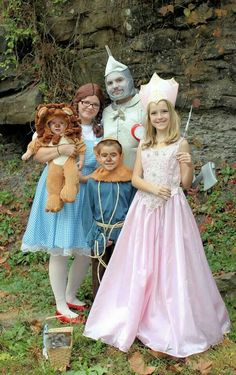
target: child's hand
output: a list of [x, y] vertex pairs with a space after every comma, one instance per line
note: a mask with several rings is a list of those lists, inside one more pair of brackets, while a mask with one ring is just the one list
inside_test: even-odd
[[192, 196], [196, 196], [198, 194], [199, 190], [199, 188], [198, 187], [194, 188], [190, 187], [191, 188], [187, 189], [187, 194]]
[[112, 240], [108, 240], [106, 246], [107, 247], [111, 246], [113, 243], [113, 241]]
[[26, 154], [26, 153], [22, 155], [21, 159], [24, 161], [28, 160], [28, 158]]
[[79, 176], [79, 181], [82, 183], [87, 183], [91, 175], [89, 175], [85, 176], [80, 173], [80, 171], [78, 172]]
[[32, 155], [33, 154], [27, 152], [23, 154], [21, 158], [23, 161], [27, 161]]
[[61, 155], [64, 155], [70, 157], [75, 157], [76, 155], [76, 145], [74, 144], [61, 144], [63, 145], [59, 145], [59, 151]]
[[192, 166], [192, 161], [191, 154], [187, 152], [178, 152], [176, 156], [177, 156], [177, 160], [181, 163], [185, 163], [191, 166]]
[[154, 194], [165, 200], [168, 200], [171, 196], [171, 190], [167, 187], [158, 185], [156, 186], [155, 186], [154, 190]]

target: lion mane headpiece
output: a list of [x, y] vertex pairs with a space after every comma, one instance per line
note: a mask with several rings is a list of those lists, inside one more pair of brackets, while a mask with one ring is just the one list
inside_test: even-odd
[[35, 118], [35, 125], [37, 134], [39, 141], [45, 144], [49, 144], [51, 141], [53, 145], [58, 144], [62, 135], [52, 134], [49, 124], [52, 119], [58, 116], [64, 118], [67, 125], [65, 132], [63, 135], [68, 137], [72, 139], [79, 138], [81, 137], [81, 132], [82, 132], [79, 118], [72, 106], [68, 105], [64, 103], [52, 103], [48, 104], [42, 104], [37, 107]]

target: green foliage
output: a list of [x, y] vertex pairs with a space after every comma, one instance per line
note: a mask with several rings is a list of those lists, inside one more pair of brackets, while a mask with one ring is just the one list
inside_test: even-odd
[[70, 0], [53, 0], [45, 2], [41, 0], [36, 2], [15, 0], [9, 0], [0, 2], [0, 9], [4, 34], [5, 43], [2, 55], [0, 59], [1, 79], [5, 79], [10, 74], [30, 76], [38, 82], [40, 86], [40, 90], [43, 94], [45, 102], [54, 101], [71, 101], [78, 84], [78, 80], [73, 74], [72, 67], [77, 58], [75, 51], [71, 51], [71, 46], [75, 43], [73, 38], [67, 47], [58, 45], [47, 26], [48, 16], [60, 16], [65, 10], [65, 6]]
[[26, 265], [41, 264], [39, 263], [45, 264], [49, 259], [49, 255], [45, 252], [34, 252], [36, 253], [27, 252], [25, 253], [16, 248], [11, 251], [9, 260], [9, 264], [13, 267], [13, 266], [22, 265]]
[[31, 206], [35, 193], [36, 188], [39, 178], [39, 172], [32, 172], [32, 173], [29, 180], [24, 184], [23, 191], [22, 204], [24, 209], [29, 209]]
[[1, 207], [0, 220], [0, 245], [3, 246], [3, 245], [8, 246], [16, 240], [17, 235], [22, 232], [22, 221], [20, 216], [18, 213], [19, 206], [18, 205], [18, 200], [16, 196], [12, 192], [3, 190], [5, 191], [0, 192], [0, 203]]
[[188, 197], [190, 205], [191, 205], [195, 216], [202, 218], [199, 227], [204, 247], [212, 272], [216, 273], [224, 271], [225, 272], [235, 271], [236, 267], [236, 258], [235, 245], [236, 241], [235, 220], [235, 206], [236, 202], [235, 191], [235, 169], [227, 165], [222, 167], [218, 174], [218, 183], [212, 190], [206, 193], [202, 191], [197, 195]]
[[55, 5], [61, 5], [65, 4], [69, 2], [69, 0], [51, 0], [51, 2]]
[[226, 165], [221, 169], [220, 173], [222, 177], [224, 183], [228, 183], [228, 181], [229, 181], [233, 178], [235, 178], [235, 169], [233, 169], [230, 165]]
[[[17, 247], [17, 241], [22, 234], [22, 232], [25, 228], [25, 221], [23, 220], [25, 216], [22, 217], [22, 210], [27, 210], [30, 208], [35, 192], [36, 185], [38, 181], [39, 172], [32, 172], [30, 178], [30, 179], [26, 181], [23, 187], [23, 195], [19, 197], [15, 194], [9, 191], [4, 190], [0, 192], [0, 203], [1, 207], [0, 220], [0, 245], [8, 245], [12, 244]], [[34, 261], [35, 257], [38, 262], [41, 257], [44, 261], [47, 256], [29, 254], [24, 256], [21, 252], [16, 255], [13, 250], [12, 255], [13, 258], [15, 255], [15, 260], [16, 264], [28, 264]], [[13, 159], [5, 163], [4, 167], [7, 171], [7, 173], [11, 175], [15, 173], [19, 170], [19, 165], [22, 166], [22, 162], [17, 159]]]
[[25, 337], [26, 339], [28, 329], [27, 325], [20, 322], [16, 322], [12, 327], [11, 330], [3, 330], [2, 335], [2, 339], [4, 340], [5, 344], [8, 343], [9, 354], [12, 355], [16, 355], [22, 357], [26, 356], [27, 352], [26, 347], [27, 349], [28, 344], [30, 344], [30, 340], [24, 340]]
[[86, 362], [81, 365], [81, 369], [74, 371], [70, 371], [63, 374], [68, 375], [66, 374], [71, 375], [103, 375], [108, 373], [108, 369], [105, 368], [100, 366], [101, 365], [96, 365], [92, 367], [88, 367], [88, 365]]
[[3, 214], [1, 212], [0, 217], [0, 244], [2, 245], [7, 244], [8, 241], [10, 236], [14, 234], [15, 230], [15, 225], [17, 222], [17, 218], [13, 217], [15, 216]]
[[19, 43], [23, 43], [27, 42], [33, 47], [36, 43], [38, 39], [37, 33], [35, 27], [33, 10], [28, 2], [17, 0], [10, 0], [6, 2], [5, 1], [0, 4], [0, 8], [4, 22], [4, 28], [6, 32], [5, 38], [6, 42], [6, 48], [3, 53], [2, 60], [0, 63], [0, 67], [7, 73], [9, 69], [14, 69], [18, 67], [19, 59], [19, 53], [18, 51]]
[[[49, 312], [53, 299], [48, 277], [48, 271], [44, 264], [31, 264], [30, 266], [20, 265], [16, 266], [9, 261], [10, 268], [0, 273], [0, 277], [1, 289], [9, 296], [5, 299], [4, 304], [0, 304], [0, 312], [12, 311], [17, 308], [16, 321], [27, 320], [26, 318], [33, 319], [34, 311], [38, 314], [54, 314]], [[30, 307], [30, 316], [28, 311]], [[11, 270], [15, 271], [11, 274]], [[9, 320], [11, 315], [9, 314]]]
[[0, 191], [0, 205], [8, 205], [14, 200], [14, 196], [11, 192], [7, 191]]
[[19, 171], [19, 168], [22, 168], [22, 163], [20, 159], [18, 158], [14, 159], [8, 160], [6, 162], [6, 169], [7, 169], [9, 174], [13, 174]]

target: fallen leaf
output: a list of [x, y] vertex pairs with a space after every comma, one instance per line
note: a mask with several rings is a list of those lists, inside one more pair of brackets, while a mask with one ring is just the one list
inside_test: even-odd
[[221, 36], [222, 32], [221, 28], [220, 27], [216, 27], [213, 32], [213, 36], [219, 38]]
[[187, 17], [189, 17], [191, 12], [189, 8], [184, 8], [184, 15]]
[[3, 298], [8, 296], [9, 294], [10, 293], [0, 290], [0, 298]]
[[174, 13], [174, 6], [171, 4], [170, 4], [167, 6], [169, 11], [170, 12]]
[[224, 54], [225, 50], [223, 46], [217, 45], [216, 46], [216, 47], [218, 51], [218, 52], [220, 55]]
[[219, 344], [223, 346], [230, 347], [233, 343], [233, 341], [229, 339], [230, 338], [226, 336], [222, 342]]
[[6, 262], [6, 261], [9, 257], [9, 252], [5, 252], [3, 256], [0, 256], [0, 264], [2, 264]]
[[30, 327], [33, 333], [37, 335], [41, 332], [42, 328], [42, 324], [39, 320], [35, 319], [30, 322]]
[[172, 4], [168, 4], [170, 5], [162, 6], [159, 11], [160, 12], [162, 16], [164, 16], [168, 13], [170, 13], [168, 12], [174, 13], [174, 6]]
[[13, 214], [12, 210], [9, 209], [1, 206], [1, 212], [5, 214], [10, 216], [14, 216], [14, 212]]
[[156, 367], [151, 366], [147, 366], [144, 361], [142, 354], [140, 352], [136, 352], [128, 359], [131, 368], [136, 374], [143, 375], [147, 375], [151, 374], [155, 371]]
[[168, 364], [167, 369], [175, 373], [179, 373], [182, 372], [183, 368], [178, 362], [177, 364], [169, 365]]
[[200, 359], [199, 362], [195, 362], [192, 366], [193, 369], [199, 371], [201, 375], [206, 375], [210, 374], [212, 367], [212, 361], [208, 361], [203, 359]]
[[218, 8], [219, 9], [215, 9], [215, 12], [216, 16], [220, 18], [226, 16], [227, 14], [227, 10], [226, 9], [222, 9]]
[[41, 359], [42, 355], [41, 349], [38, 347], [31, 347], [30, 349], [29, 347], [29, 351], [31, 358], [32, 356], [35, 360], [39, 361]]
[[4, 262], [6, 263], [3, 263], [2, 267], [7, 271], [11, 271], [11, 267], [8, 262]]
[[212, 17], [212, 9], [207, 6], [207, 4], [204, 4], [196, 10], [191, 11], [189, 15], [189, 16], [185, 17], [187, 18], [187, 23], [190, 24], [196, 25], [199, 24], [206, 23], [207, 20]]

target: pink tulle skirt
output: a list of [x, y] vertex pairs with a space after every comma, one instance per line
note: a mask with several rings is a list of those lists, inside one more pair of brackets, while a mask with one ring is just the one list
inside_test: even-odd
[[100, 339], [104, 342], [114, 346], [125, 352], [129, 349], [136, 337], [149, 348], [178, 357], [184, 357], [207, 350], [212, 345], [219, 343], [223, 339], [223, 334], [229, 331], [230, 323], [226, 308], [215, 283], [207, 262], [197, 226], [190, 208], [182, 191], [170, 198], [164, 205], [152, 210], [146, 207], [137, 194], [131, 206], [111, 260], [106, 271], [89, 315], [85, 328], [84, 335], [94, 339]]

